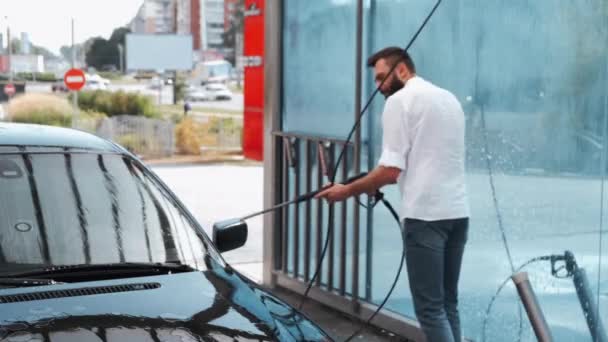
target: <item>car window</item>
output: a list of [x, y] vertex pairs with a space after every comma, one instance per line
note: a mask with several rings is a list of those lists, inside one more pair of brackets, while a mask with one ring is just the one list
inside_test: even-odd
[[204, 267], [202, 262], [205, 252], [202, 234], [155, 181], [129, 159], [119, 155], [81, 154], [16, 154], [0, 156], [0, 273], [33, 266], [135, 262], [174, 262]]

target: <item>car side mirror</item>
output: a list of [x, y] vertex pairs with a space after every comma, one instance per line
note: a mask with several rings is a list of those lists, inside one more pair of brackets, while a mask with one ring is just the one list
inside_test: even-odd
[[213, 237], [212, 235], [213, 242], [220, 253], [236, 249], [243, 246], [247, 240], [248, 230], [247, 223], [240, 219], [232, 219], [214, 223], [213, 228]]

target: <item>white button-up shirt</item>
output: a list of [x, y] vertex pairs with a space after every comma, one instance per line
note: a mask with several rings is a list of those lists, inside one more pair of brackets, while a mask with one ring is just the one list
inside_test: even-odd
[[464, 165], [465, 155], [465, 120], [462, 108], [458, 100], [452, 93], [416, 76], [408, 80], [403, 88], [395, 93], [387, 99], [382, 117], [383, 133], [383, 149], [378, 165], [402, 169], [398, 180], [402, 198], [400, 219], [410, 218], [430, 221], [470, 217], [470, 211], [467, 196]]

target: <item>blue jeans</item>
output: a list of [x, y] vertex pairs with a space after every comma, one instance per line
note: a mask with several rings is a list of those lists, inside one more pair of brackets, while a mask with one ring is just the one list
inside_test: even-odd
[[406, 237], [406, 257], [409, 281], [416, 315], [428, 342], [461, 342], [461, 332], [458, 308], [458, 283], [461, 267], [463, 254], [468, 232], [468, 218], [450, 220], [432, 221], [425, 221], [413, 219], [405, 219], [404, 226]]

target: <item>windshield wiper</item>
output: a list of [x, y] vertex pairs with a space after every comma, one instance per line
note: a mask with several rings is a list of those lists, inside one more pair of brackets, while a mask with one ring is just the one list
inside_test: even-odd
[[57, 282], [51, 279], [41, 279], [19, 278], [10, 278], [0, 277], [0, 286], [21, 287], [27, 287], [42, 286], [58, 284], [62, 284], [62, 282]]
[[159, 274], [189, 272], [197, 270], [191, 266], [183, 264], [167, 263], [109, 263], [107, 264], [82, 264], [54, 266], [30, 270], [16, 273], [6, 274], [9, 277], [43, 277], [49, 275], [55, 276], [59, 274], [64, 275], [71, 275], [69, 274], [80, 275], [83, 273], [113, 273], [117, 272], [122, 273], [154, 273]]

